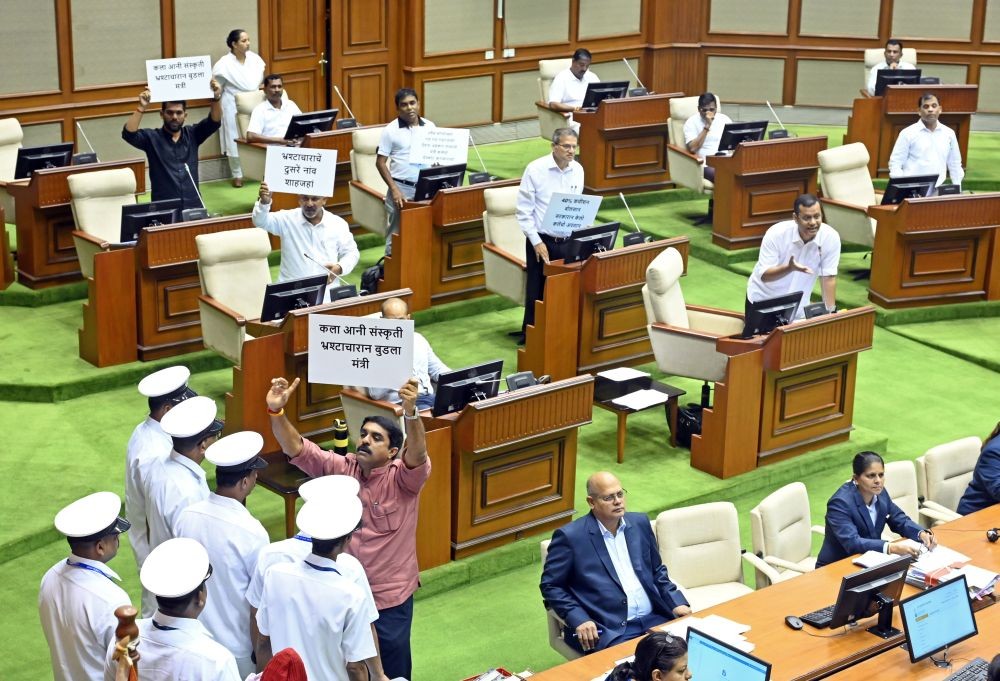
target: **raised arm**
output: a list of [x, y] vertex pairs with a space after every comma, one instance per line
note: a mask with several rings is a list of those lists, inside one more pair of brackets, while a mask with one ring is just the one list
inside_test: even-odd
[[427, 458], [425, 430], [422, 420], [417, 412], [416, 403], [419, 387], [418, 381], [411, 377], [398, 391], [402, 400], [405, 426], [405, 443], [403, 461], [407, 468], [412, 469], [423, 465]]
[[150, 103], [151, 95], [147, 87], [138, 95], [138, 106], [126, 121], [124, 127], [127, 132], [134, 133], [138, 131], [141, 124], [142, 118], [146, 110]]
[[284, 409], [289, 399], [299, 385], [300, 379], [296, 378], [290, 385], [284, 377], [272, 378], [271, 387], [266, 396], [267, 406], [271, 424], [272, 432], [286, 455], [294, 458], [302, 451], [302, 438], [300, 434], [287, 418], [284, 413]]
[[218, 81], [213, 78], [210, 84], [213, 94], [213, 102], [210, 108], [209, 115], [212, 120], [217, 123], [221, 122], [222, 112], [221, 100], [222, 92], [222, 88]]

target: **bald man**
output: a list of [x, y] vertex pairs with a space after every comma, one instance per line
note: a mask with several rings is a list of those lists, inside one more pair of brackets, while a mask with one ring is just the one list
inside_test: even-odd
[[666, 567], [662, 563], [648, 517], [644, 514], [626, 512], [625, 491], [616, 477], [608, 472], [597, 472], [587, 480], [587, 500], [591, 512], [553, 533], [542, 576], [540, 587], [546, 607], [551, 608], [568, 624], [562, 635], [566, 643], [584, 653], [602, 649], [642, 635], [650, 628], [692, 612], [687, 600], [668, 576]]

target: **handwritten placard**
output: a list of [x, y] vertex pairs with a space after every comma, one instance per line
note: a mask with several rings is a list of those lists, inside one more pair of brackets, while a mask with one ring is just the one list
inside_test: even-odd
[[413, 320], [405, 320], [311, 314], [309, 318], [308, 348], [308, 382], [381, 388], [387, 387], [398, 388], [411, 376], [413, 368]]
[[211, 89], [212, 71], [212, 63], [209, 55], [204, 56], [146, 60], [147, 83], [152, 102], [213, 98], [214, 94]]
[[540, 231], [546, 233], [558, 236], [568, 236], [575, 231], [593, 225], [602, 200], [601, 196], [553, 193], [547, 208]]
[[448, 128], [422, 126], [416, 129], [411, 146], [410, 163], [424, 166], [463, 164], [468, 162], [469, 130]]
[[337, 159], [337, 150], [287, 147], [279, 145], [267, 146], [265, 164], [265, 180], [270, 191], [329, 197], [333, 195], [335, 174]]

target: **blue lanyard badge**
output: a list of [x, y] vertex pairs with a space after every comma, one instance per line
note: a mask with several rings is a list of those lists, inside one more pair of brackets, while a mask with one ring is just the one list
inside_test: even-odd
[[111, 576], [105, 573], [101, 570], [95, 567], [88, 564], [71, 562], [70, 558], [66, 560], [67, 565], [81, 569], [89, 570], [98, 574], [114, 582], [114, 580]]
[[308, 561], [304, 561], [306, 565], [316, 570], [326, 572], [333, 572], [339, 575], [340, 573], [336, 568], [317, 565]]

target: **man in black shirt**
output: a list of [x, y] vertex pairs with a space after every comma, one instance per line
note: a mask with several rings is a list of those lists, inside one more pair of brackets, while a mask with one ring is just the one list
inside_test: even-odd
[[162, 128], [139, 128], [143, 116], [150, 101], [150, 93], [148, 89], [139, 94], [138, 106], [124, 125], [122, 137], [127, 143], [146, 152], [151, 183], [152, 201], [177, 198], [183, 199], [183, 208], [200, 208], [202, 204], [194, 185], [198, 183], [198, 147], [209, 137], [219, 129], [222, 111], [220, 102], [221, 86], [213, 79], [211, 83], [214, 99], [208, 116], [193, 126], [184, 126], [187, 114], [187, 105], [185, 101], [174, 101], [162, 102], [160, 115], [163, 121]]

